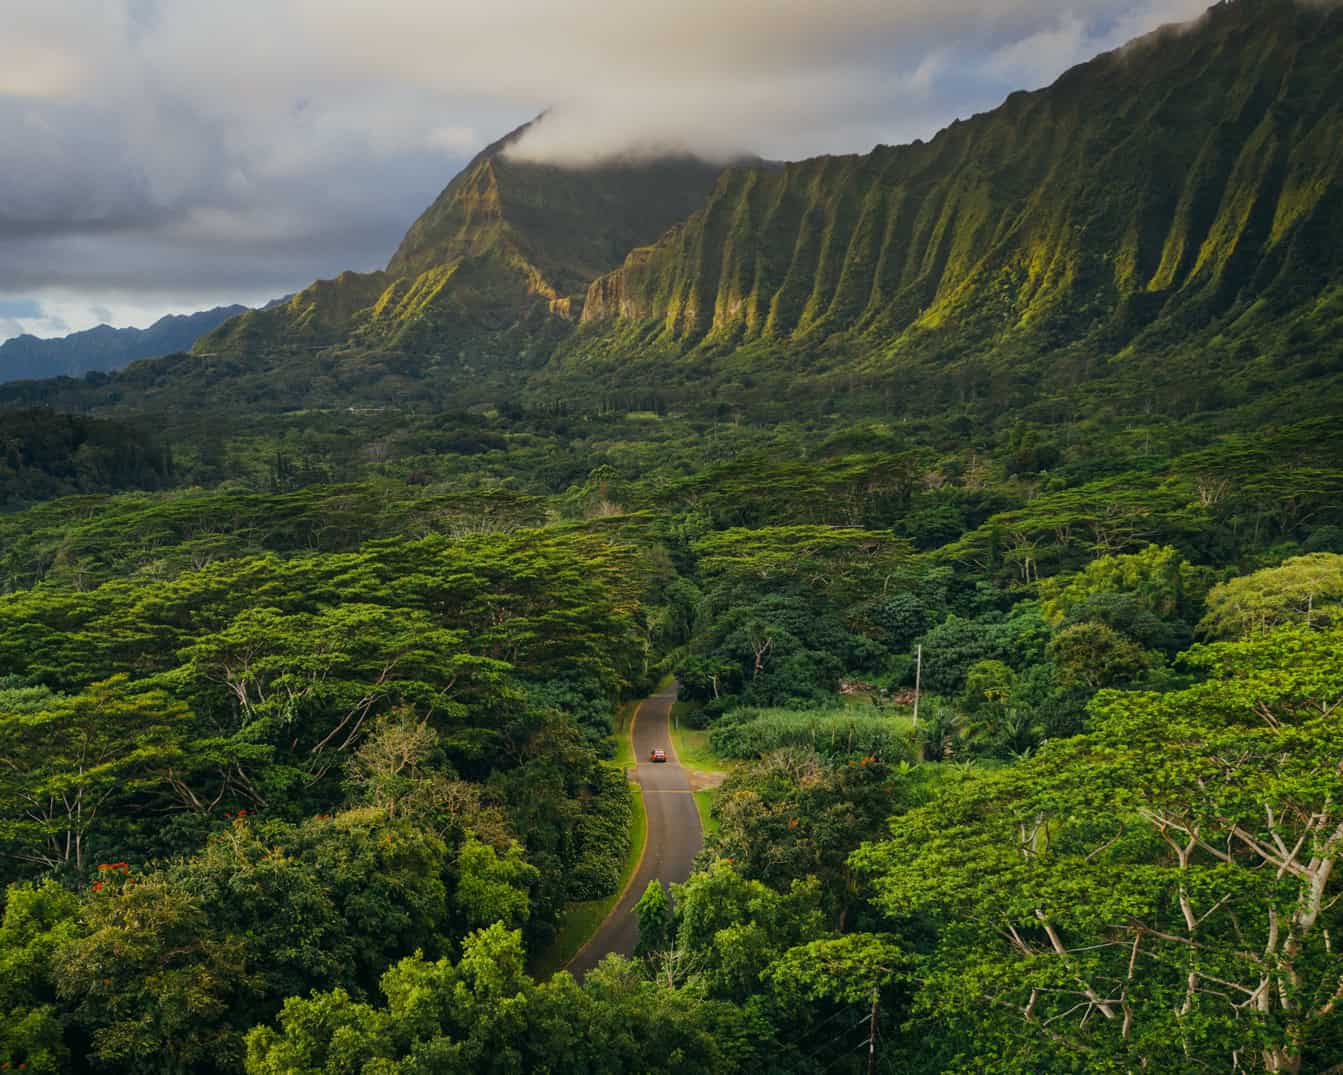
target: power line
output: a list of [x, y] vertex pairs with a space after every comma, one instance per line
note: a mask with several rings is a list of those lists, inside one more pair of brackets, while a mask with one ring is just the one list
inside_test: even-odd
[[[817, 1057], [821, 1053], [866, 1022], [866, 1017], [842, 1031], [837, 1035], [803, 1058], [804, 1062], [809, 1061]], [[868, 1043], [866, 1038], [858, 1047], [866, 1047]]]
[[838, 1018], [845, 1015], [850, 1014], [850, 1009], [853, 1005], [845, 1005], [839, 1009], [833, 1014], [812, 1027], [801, 1030], [792, 1044], [796, 1045], [804, 1037], [814, 1035]]

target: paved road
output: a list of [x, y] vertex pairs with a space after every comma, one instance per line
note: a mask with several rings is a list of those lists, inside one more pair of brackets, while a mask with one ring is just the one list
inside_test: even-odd
[[[579, 979], [609, 953], [632, 955], [639, 936], [634, 906], [653, 878], [666, 884], [685, 882], [703, 843], [701, 827], [687, 776], [676, 757], [668, 731], [670, 709], [677, 696], [675, 684], [642, 702], [634, 719], [633, 748], [638, 763], [634, 777], [641, 787], [648, 819], [647, 842], [643, 860], [616, 907], [567, 967]], [[657, 746], [667, 751], [668, 762], [655, 764], [648, 761], [650, 751]]]

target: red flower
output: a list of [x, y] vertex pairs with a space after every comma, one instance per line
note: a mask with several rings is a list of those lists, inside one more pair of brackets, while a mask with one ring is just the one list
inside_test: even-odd
[[106, 863], [101, 863], [96, 867], [100, 871], [107, 871], [112, 869], [114, 867], [110, 864]]
[[246, 809], [240, 809], [237, 813], [237, 818], [242, 818], [247, 816], [248, 812]]
[[93, 891], [97, 892], [102, 890], [104, 886], [103, 882], [99, 881], [94, 883], [92, 887]]

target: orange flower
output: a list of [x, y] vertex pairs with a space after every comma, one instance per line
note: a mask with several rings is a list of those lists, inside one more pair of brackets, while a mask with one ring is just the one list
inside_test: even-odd
[[103, 882], [99, 881], [94, 883], [92, 887], [93, 891], [97, 892], [102, 890], [104, 886]]

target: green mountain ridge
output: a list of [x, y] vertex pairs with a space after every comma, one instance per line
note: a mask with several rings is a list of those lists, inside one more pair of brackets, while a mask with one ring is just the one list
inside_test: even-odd
[[849, 334], [889, 356], [955, 341], [959, 354], [1084, 341], [1110, 351], [1155, 335], [1193, 333], [1226, 313], [1245, 314], [1262, 302], [1282, 311], [1339, 287], [1343, 262], [1335, 237], [1343, 227], [1343, 11], [1242, 0], [1214, 7], [1194, 29], [1162, 31], [1071, 70], [1047, 90], [1014, 94], [998, 109], [950, 126], [928, 143], [878, 148], [866, 156], [817, 158], [774, 171], [735, 169], [724, 175], [706, 205], [655, 244], [632, 252], [622, 267], [591, 284], [582, 315], [586, 326], [639, 322], [662, 342], [730, 348], [759, 339], [803, 343]]
[[409, 230], [385, 270], [371, 273], [345, 273], [333, 280], [316, 282], [281, 307], [239, 318], [199, 341], [195, 351], [201, 355], [252, 354], [270, 349], [338, 347], [436, 352], [455, 359], [459, 346], [489, 347], [491, 335], [521, 326], [523, 337], [578, 315], [586, 287], [597, 276], [618, 266], [630, 248], [652, 240], [703, 202], [722, 167], [689, 157], [643, 162], [616, 161], [580, 171], [510, 159], [506, 150], [528, 130], [526, 125], [486, 148], [457, 176]]
[[[649, 404], [830, 407], [839, 393], [890, 413], [939, 413], [951, 405], [981, 405], [991, 417], [1080, 392], [1122, 414], [1161, 408], [1174, 415], [1253, 403], [1286, 390], [1281, 407], [1296, 408], [1300, 387], [1343, 370], [1343, 89], [1343, 8], [1283, 0], [1229, 0], [1190, 26], [1164, 29], [1069, 71], [1048, 89], [1011, 95], [999, 108], [953, 124], [928, 142], [787, 164], [712, 165], [683, 157], [572, 169], [515, 160], [506, 152], [525, 127], [481, 152], [412, 226], [385, 270], [317, 282], [282, 305], [229, 320], [187, 354], [135, 365], [104, 384], [53, 382], [0, 389], [0, 404], [193, 410], [243, 405], [266, 411], [339, 407], [465, 407], [509, 400], [565, 409]], [[1326, 390], [1304, 393], [1320, 406]]]

